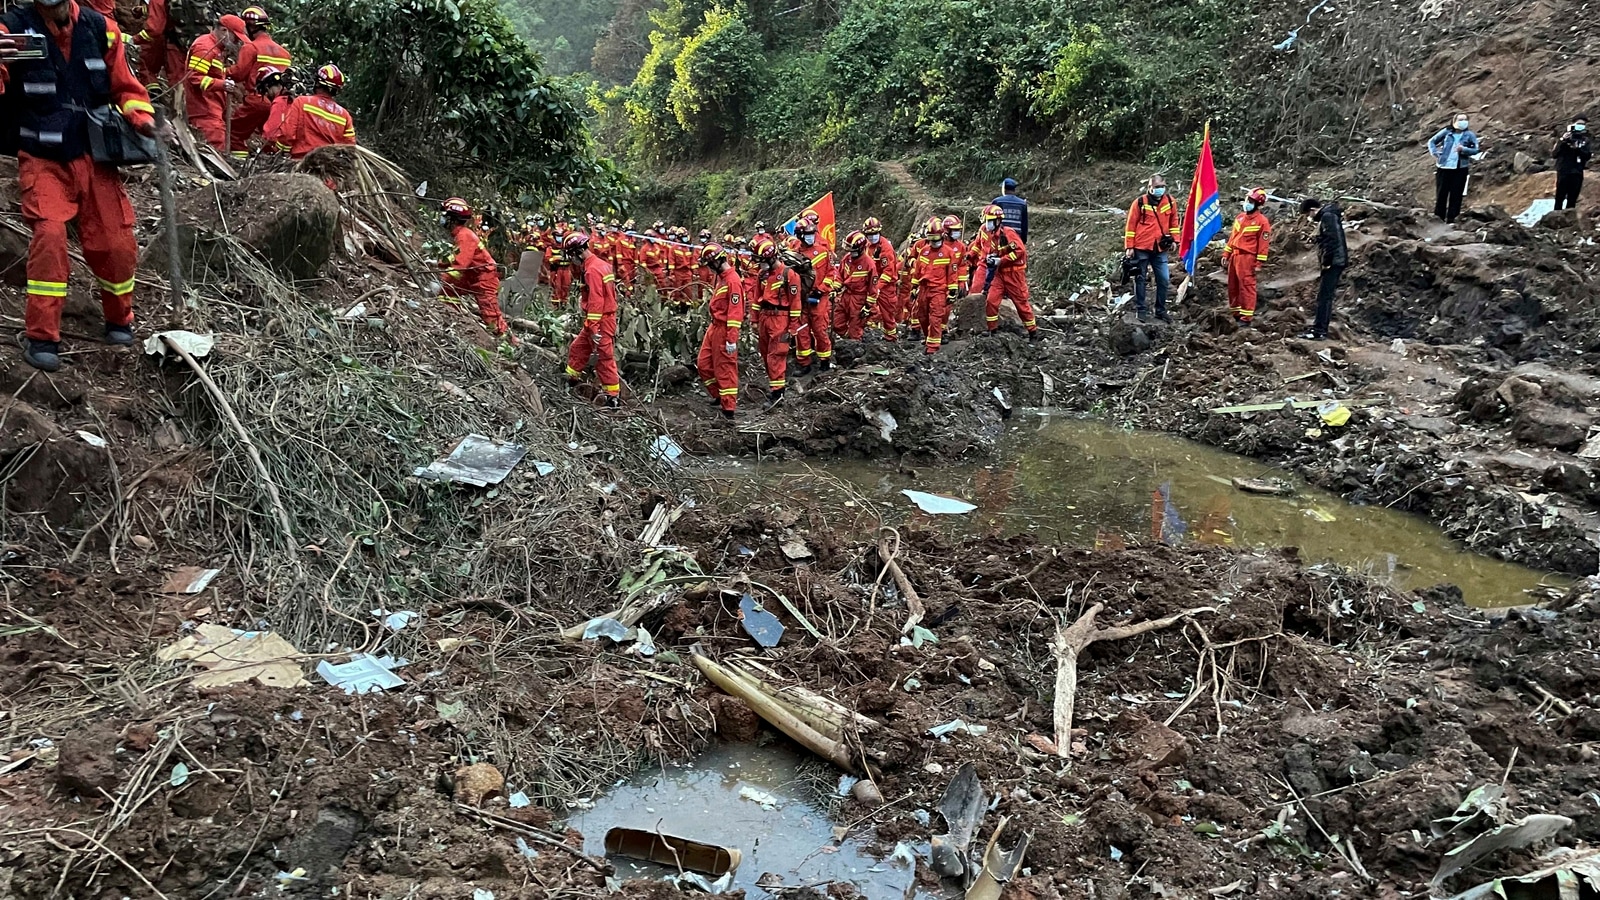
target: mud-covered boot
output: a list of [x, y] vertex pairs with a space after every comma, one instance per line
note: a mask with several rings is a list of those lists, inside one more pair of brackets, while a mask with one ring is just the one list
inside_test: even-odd
[[105, 329], [105, 337], [107, 343], [118, 346], [132, 346], [135, 342], [132, 326], [107, 323]]
[[818, 364], [818, 370], [821, 372], [825, 372], [830, 370], [832, 366], [831, 359], [821, 359]]
[[1028, 332], [1028, 338], [1030, 342], [1041, 342], [1044, 336], [1043, 332], [1036, 328]]
[[48, 372], [58, 371], [60, 367], [60, 347], [59, 342], [35, 340], [19, 334], [18, 340], [23, 352], [23, 358], [30, 365], [37, 369]]

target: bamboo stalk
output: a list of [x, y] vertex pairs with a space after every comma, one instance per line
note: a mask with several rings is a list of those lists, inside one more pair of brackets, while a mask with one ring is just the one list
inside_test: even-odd
[[740, 699], [765, 720], [803, 746], [847, 772], [855, 772], [857, 768], [844, 745], [826, 737], [790, 713], [784, 706], [760, 691], [751, 689], [721, 666], [695, 651], [692, 655], [694, 663], [706, 677], [727, 693]]

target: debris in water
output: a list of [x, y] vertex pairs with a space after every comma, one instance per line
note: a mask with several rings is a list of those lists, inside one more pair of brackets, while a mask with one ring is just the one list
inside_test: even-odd
[[900, 491], [924, 512], [935, 515], [958, 514], [963, 514], [971, 512], [977, 508], [975, 505], [958, 499], [907, 489]]
[[782, 807], [782, 800], [773, 794], [751, 786], [741, 788], [738, 795], [740, 799], [750, 800], [758, 805], [763, 809], [769, 811], [776, 810]]
[[447, 455], [426, 466], [415, 469], [413, 475], [425, 479], [467, 484], [479, 487], [500, 483], [529, 451], [525, 445], [495, 440], [475, 433], [461, 438]]
[[616, 827], [606, 833], [604, 843], [606, 854], [643, 860], [682, 870], [686, 869], [719, 877], [734, 872], [742, 860], [741, 850], [699, 842], [678, 836], [632, 828]]
[[1292, 495], [1295, 491], [1293, 485], [1281, 479], [1273, 478], [1256, 479], [1236, 477], [1231, 480], [1232, 485], [1239, 490], [1249, 493], [1272, 496], [1285, 496]]

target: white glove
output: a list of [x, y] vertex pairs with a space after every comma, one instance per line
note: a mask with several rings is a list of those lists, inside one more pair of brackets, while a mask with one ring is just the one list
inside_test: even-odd
[[734, 342], [727, 342], [724, 347], [725, 353], [731, 356], [736, 354], [737, 344]]
[[429, 283], [425, 289], [429, 297], [437, 297], [441, 295], [443, 291], [443, 284], [436, 280]]

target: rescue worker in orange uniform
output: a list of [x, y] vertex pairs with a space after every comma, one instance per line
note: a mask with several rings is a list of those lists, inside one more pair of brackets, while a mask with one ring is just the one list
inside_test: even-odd
[[909, 257], [904, 265], [905, 277], [904, 283], [908, 298], [908, 322], [912, 341], [924, 342], [929, 314], [929, 295], [919, 289], [916, 277], [917, 259], [928, 250], [931, 237], [934, 233], [943, 231], [943, 220], [937, 216], [932, 216], [924, 223], [920, 237], [910, 243], [908, 250]]
[[617, 238], [617, 261], [616, 268], [617, 282], [623, 292], [631, 294], [636, 285], [638, 264], [639, 244], [634, 219], [627, 219], [620, 227]]
[[610, 263], [594, 252], [592, 240], [580, 230], [567, 235], [563, 247], [581, 275], [580, 304], [584, 319], [579, 332], [570, 345], [566, 370], [569, 386], [576, 387], [588, 367], [591, 357], [595, 357], [594, 367], [610, 407], [619, 406], [620, 376], [615, 354], [615, 338], [617, 331], [617, 306], [615, 270]]
[[565, 222], [558, 220], [553, 229], [546, 258], [550, 270], [551, 302], [553, 307], [558, 310], [568, 305], [571, 285], [574, 275], [573, 262], [567, 255], [565, 240], [570, 235]]
[[277, 137], [281, 135], [283, 122], [288, 110], [289, 100], [286, 79], [286, 70], [272, 66], [263, 66], [258, 69], [255, 80], [255, 90], [267, 105], [269, 112], [262, 128], [263, 141], [262, 150], [269, 153], [277, 151]]
[[[693, 303], [698, 304], [704, 301], [714, 287], [713, 273], [698, 256], [698, 249], [713, 242], [713, 235], [709, 229], [701, 229], [698, 235], [698, 243], [693, 249], [696, 261], [692, 271], [690, 295]], [[729, 252], [730, 260], [732, 259], [732, 249], [724, 244], [724, 250]], [[685, 232], [685, 243], [689, 240]]]
[[278, 149], [289, 153], [292, 159], [299, 160], [314, 150], [328, 145], [352, 145], [357, 142], [353, 116], [333, 99], [344, 86], [345, 78], [337, 66], [329, 63], [317, 69], [314, 94], [299, 97], [289, 102], [276, 143]]
[[758, 346], [769, 380], [769, 410], [781, 401], [785, 393], [787, 360], [795, 329], [799, 327], [801, 314], [801, 281], [798, 273], [778, 260], [778, 245], [768, 236], [757, 237], [754, 245], [757, 321]]
[[853, 231], [846, 237], [839, 267], [842, 287], [832, 313], [834, 333], [859, 341], [864, 335], [865, 323], [875, 312], [879, 282], [879, 272], [876, 260], [868, 251], [868, 239], [862, 231]]
[[991, 204], [983, 209], [981, 229], [968, 253], [982, 263], [973, 273], [973, 289], [985, 292], [985, 315], [986, 333], [993, 334], [998, 328], [1000, 307], [1004, 300], [1010, 299], [1032, 341], [1042, 339], [1030, 301], [1030, 289], [1026, 278], [1027, 250], [1018, 233], [1004, 223], [1004, 209], [996, 204]]
[[[604, 221], [592, 220], [590, 226], [590, 231], [588, 247], [589, 252], [598, 256], [613, 266], [613, 275], [615, 270], [615, 239]], [[573, 258], [575, 276], [581, 277], [582, 273], [580, 260]]]
[[473, 226], [473, 209], [461, 198], [449, 198], [441, 203], [442, 216], [455, 244], [455, 253], [442, 274], [443, 292], [450, 297], [470, 296], [475, 300], [482, 320], [493, 334], [506, 337], [515, 346], [518, 342], [514, 335], [510, 335], [498, 303], [500, 280], [498, 267]]
[[882, 328], [887, 341], [896, 342], [898, 337], [898, 325], [901, 314], [899, 298], [900, 263], [892, 242], [882, 236], [881, 222], [875, 217], [869, 217], [864, 222], [862, 232], [868, 241], [868, 250], [878, 269], [876, 313], [869, 322]]
[[813, 271], [813, 282], [809, 295], [802, 297], [802, 321], [796, 331], [797, 345], [796, 357], [801, 374], [809, 374], [814, 359], [820, 371], [828, 371], [832, 364], [831, 317], [832, 297], [841, 288], [829, 249], [819, 242], [819, 218], [813, 213], [807, 213], [797, 221], [793, 235], [789, 240], [789, 249], [810, 261]]
[[944, 232], [945, 243], [952, 246], [960, 255], [961, 262], [958, 281], [963, 293], [970, 293], [971, 268], [968, 264], [968, 246], [964, 238], [962, 218], [955, 215], [947, 215], [942, 221]]
[[230, 110], [239, 87], [229, 75], [226, 61], [247, 40], [244, 22], [239, 16], [223, 15], [210, 32], [197, 38], [189, 48], [184, 84], [187, 120], [207, 144], [227, 154], [225, 114]]
[[146, 21], [143, 29], [133, 40], [139, 48], [139, 79], [147, 86], [153, 84], [164, 72], [173, 83], [182, 79], [187, 71], [184, 42], [171, 21], [168, 12], [168, 0], [149, 0], [146, 11]]
[[250, 6], [241, 15], [248, 38], [239, 48], [237, 61], [226, 73], [243, 90], [243, 96], [234, 113], [231, 128], [231, 153], [234, 158], [243, 159], [248, 156], [248, 141], [265, 126], [271, 112], [271, 102], [258, 89], [257, 78], [263, 66], [287, 71], [291, 64], [290, 53], [273, 40], [268, 30], [269, 16], [261, 6]]
[[1170, 322], [1167, 305], [1170, 282], [1167, 254], [1177, 248], [1181, 227], [1177, 203], [1167, 192], [1164, 178], [1158, 174], [1148, 178], [1145, 192], [1135, 199], [1129, 209], [1125, 229], [1125, 256], [1136, 264], [1134, 301], [1139, 320], [1147, 321], [1149, 317], [1147, 302], [1147, 274], [1153, 273], [1156, 283], [1155, 311], [1157, 320]]
[[923, 323], [926, 329], [925, 353], [931, 355], [939, 351], [950, 312], [961, 293], [962, 259], [959, 243], [946, 240], [944, 222], [930, 220], [927, 243], [918, 253], [913, 270], [913, 290], [919, 297], [919, 306], [927, 311]]
[[1243, 204], [1243, 212], [1235, 219], [1223, 255], [1230, 310], [1240, 325], [1248, 327], [1252, 324], [1257, 305], [1257, 273], [1268, 258], [1271, 224], [1262, 211], [1267, 199], [1265, 189], [1257, 188], [1249, 192]]
[[723, 246], [713, 242], [702, 247], [698, 256], [699, 262], [714, 273], [715, 282], [709, 303], [709, 322], [697, 359], [698, 374], [708, 393], [720, 407], [723, 419], [734, 419], [739, 391], [737, 345], [745, 314], [743, 287]]
[[697, 265], [695, 249], [690, 245], [688, 231], [682, 226], [675, 226], [670, 241], [667, 245], [668, 255], [669, 302], [681, 308], [687, 308], [693, 304], [692, 286]]
[[71, 272], [68, 243], [68, 224], [75, 224], [86, 262], [97, 279], [108, 344], [130, 345], [134, 342], [132, 301], [138, 252], [133, 230], [134, 212], [116, 167], [91, 159], [87, 110], [106, 105], [114, 106], [137, 131], [166, 140], [171, 134], [156, 128], [149, 96], [129, 68], [121, 32], [114, 21], [71, 0], [38, 0], [13, 8], [0, 19], [0, 31], [13, 36], [28, 32], [45, 35], [47, 59], [14, 59], [15, 45], [0, 40], [0, 91], [20, 94], [14, 119], [0, 122], [0, 128], [15, 129], [21, 212], [32, 231], [26, 268], [27, 298], [21, 343], [25, 362], [47, 372], [60, 367], [60, 324]]
[[668, 248], [662, 241], [663, 222], [657, 221], [646, 231], [638, 252], [638, 263], [650, 277], [659, 295], [664, 301], [669, 286], [667, 270], [669, 259]]

